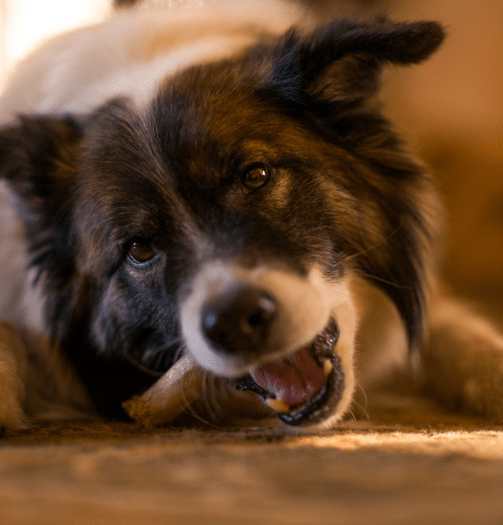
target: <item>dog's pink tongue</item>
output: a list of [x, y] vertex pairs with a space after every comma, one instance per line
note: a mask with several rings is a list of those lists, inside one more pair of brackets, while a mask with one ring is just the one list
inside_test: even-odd
[[310, 354], [308, 346], [287, 359], [283, 359], [275, 362], [271, 362], [260, 366], [251, 373], [253, 380], [260, 386], [276, 396], [276, 399], [284, 401], [287, 405], [292, 406], [301, 404], [320, 391], [325, 382], [325, 374]]

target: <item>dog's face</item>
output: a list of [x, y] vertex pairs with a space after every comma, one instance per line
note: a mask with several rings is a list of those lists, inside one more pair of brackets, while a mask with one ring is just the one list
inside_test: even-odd
[[167, 79], [148, 108], [136, 108], [126, 100], [114, 100], [83, 119], [30, 118], [0, 134], [0, 169], [20, 197], [35, 265], [39, 267], [46, 287], [48, 321], [56, 338], [80, 372], [99, 408], [110, 413], [126, 398], [143, 390], [172, 365], [181, 350], [190, 352], [200, 366], [242, 388], [260, 394], [286, 423], [294, 425], [332, 425], [349, 406], [354, 383], [353, 360], [358, 315], [350, 292], [354, 274], [368, 275], [391, 298], [403, 318], [411, 344], [416, 344], [421, 328], [423, 259], [427, 234], [425, 211], [418, 203], [429, 188], [423, 172], [403, 152], [399, 141], [371, 103], [382, 62], [412, 63], [426, 58], [442, 41], [442, 30], [434, 23], [393, 25], [386, 22], [360, 23], [345, 20], [330, 24], [306, 36], [295, 31], [252, 48], [242, 56], [212, 64], [196, 66]]

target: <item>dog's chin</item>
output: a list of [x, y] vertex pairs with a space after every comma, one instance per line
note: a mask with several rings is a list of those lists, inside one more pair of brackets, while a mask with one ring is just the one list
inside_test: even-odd
[[323, 428], [331, 425], [334, 418], [339, 420], [346, 407], [345, 394], [349, 386], [343, 370], [341, 359], [337, 353], [337, 344], [339, 337], [339, 329], [335, 320], [331, 318], [325, 328], [309, 343], [280, 359], [260, 364], [257, 368], [251, 369], [249, 374], [231, 381], [236, 389], [253, 391], [262, 397], [266, 403], [286, 425], [300, 429], [313, 428]]

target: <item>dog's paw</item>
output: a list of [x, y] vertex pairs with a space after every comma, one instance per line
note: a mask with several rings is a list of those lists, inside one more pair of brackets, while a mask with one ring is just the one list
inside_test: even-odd
[[[13, 385], [13, 382], [6, 387], [3, 383], [0, 389], [0, 435], [7, 432], [21, 429], [26, 427], [26, 419], [22, 407], [19, 394], [22, 393], [22, 389], [17, 385]], [[2, 381], [3, 377], [2, 371], [0, 367], [0, 381]]]
[[459, 304], [449, 301], [440, 309], [436, 309], [432, 325], [430, 339], [423, 356], [427, 386], [443, 401], [452, 406], [498, 421], [503, 421], [503, 336], [486, 320]]
[[26, 419], [22, 407], [25, 389], [22, 378], [24, 371], [24, 365], [25, 355], [23, 346], [14, 330], [8, 325], [0, 322], [0, 434], [10, 431], [18, 430], [26, 427]]

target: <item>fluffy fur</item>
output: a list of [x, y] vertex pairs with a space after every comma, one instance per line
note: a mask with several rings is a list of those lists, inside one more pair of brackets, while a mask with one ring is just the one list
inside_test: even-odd
[[295, 9], [269, 3], [242, 13], [232, 3], [192, 9], [121, 12], [105, 23], [69, 34], [48, 43], [18, 68], [0, 102], [0, 175], [2, 179], [2, 317], [6, 322], [0, 346], [0, 427], [19, 429], [27, 419], [96, 412], [107, 417], [126, 417], [122, 403], [148, 389], [187, 351], [200, 366], [233, 389], [249, 390], [250, 404], [259, 394], [288, 426], [305, 429], [332, 427], [349, 411], [357, 381], [367, 389], [420, 355], [420, 382], [448, 402], [497, 419], [503, 415], [503, 337], [436, 291], [432, 276], [435, 231], [438, 221], [438, 204], [429, 174], [409, 153], [376, 104], [381, 68], [387, 64], [418, 64], [437, 49], [445, 34], [435, 22], [395, 23], [385, 20], [339, 19], [317, 28]]

